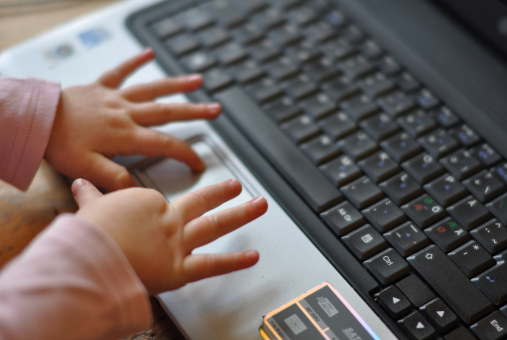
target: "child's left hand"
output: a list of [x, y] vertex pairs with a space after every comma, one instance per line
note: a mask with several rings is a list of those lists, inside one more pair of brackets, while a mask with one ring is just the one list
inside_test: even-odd
[[73, 87], [62, 90], [53, 128], [44, 158], [57, 170], [73, 178], [84, 178], [111, 191], [136, 186], [127, 169], [109, 160], [116, 155], [127, 155], [140, 154], [151, 157], [170, 157], [186, 163], [192, 170], [201, 171], [206, 166], [188, 144], [174, 137], [146, 128], [152, 125], [158, 125], [173, 121], [200, 119], [215, 119], [221, 111], [220, 104], [156, 103], [150, 101], [158, 97], [180, 92], [190, 92], [202, 87], [202, 78], [198, 75], [175, 78], [165, 78], [151, 83], [132, 86], [124, 89], [117, 89], [123, 80], [136, 69], [154, 58], [153, 50], [148, 49], [101, 76], [97, 82], [84, 86]]

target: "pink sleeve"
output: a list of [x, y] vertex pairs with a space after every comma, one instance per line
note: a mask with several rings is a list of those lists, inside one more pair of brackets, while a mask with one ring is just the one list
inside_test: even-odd
[[0, 178], [23, 190], [28, 188], [39, 166], [48, 143], [53, 124], [60, 95], [60, 88], [59, 84], [31, 78], [25, 79], [19, 79], [0, 77]]
[[124, 255], [112, 239], [103, 231], [94, 225], [71, 214], [61, 216], [33, 242], [21, 255], [6, 266], [0, 273], [0, 339], [5, 340], [32, 339], [47, 340], [62, 339], [71, 340], [118, 339], [147, 328], [151, 320], [151, 310], [147, 292]]

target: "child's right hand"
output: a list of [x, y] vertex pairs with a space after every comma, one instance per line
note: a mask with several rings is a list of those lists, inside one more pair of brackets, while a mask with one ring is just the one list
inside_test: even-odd
[[254, 265], [259, 259], [259, 253], [253, 250], [223, 254], [192, 254], [193, 249], [205, 245], [261, 216], [267, 209], [267, 201], [262, 197], [258, 197], [236, 207], [224, 210], [209, 216], [202, 215], [239, 195], [242, 189], [241, 184], [236, 180], [228, 180], [221, 183], [205, 187], [188, 194], [169, 204], [161, 194], [151, 189], [139, 188], [126, 189], [105, 195], [101, 193], [90, 183], [80, 178], [73, 183], [72, 190], [79, 207], [78, 216], [95, 224], [108, 233], [121, 249], [150, 294], [154, 294], [181, 287], [190, 282], [247, 268]]

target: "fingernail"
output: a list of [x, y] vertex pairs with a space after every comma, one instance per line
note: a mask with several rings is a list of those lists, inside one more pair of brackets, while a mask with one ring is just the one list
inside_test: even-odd
[[146, 49], [141, 52], [141, 53], [143, 56], [153, 53], [153, 49], [151, 48], [146, 48]]
[[264, 197], [260, 196], [258, 197], [256, 197], [252, 202], [256, 208], [260, 210], [264, 210], [265, 208], [266, 203], [266, 199]]
[[230, 179], [229, 182], [229, 183], [233, 190], [237, 189], [238, 185], [240, 186], [241, 185], [238, 180], [234, 179]]
[[202, 80], [202, 76], [198, 74], [193, 74], [195, 75], [190, 75], [186, 77], [186, 81], [189, 82], [195, 82], [200, 81]]
[[207, 109], [209, 114], [214, 115], [219, 114], [221, 111], [221, 105], [216, 103], [212, 103], [214, 104], [209, 104], [207, 105]]
[[245, 257], [249, 259], [253, 259], [258, 257], [258, 252], [254, 250], [250, 250], [245, 252]]

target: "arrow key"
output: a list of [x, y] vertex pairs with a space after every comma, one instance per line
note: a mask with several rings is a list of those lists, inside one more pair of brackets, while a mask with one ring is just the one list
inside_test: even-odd
[[396, 286], [390, 286], [375, 295], [378, 299], [380, 303], [393, 318], [398, 319], [405, 315], [412, 310], [413, 306], [410, 302]]
[[453, 327], [458, 323], [458, 319], [455, 313], [440, 299], [436, 298], [420, 308], [421, 311], [430, 321], [436, 328], [443, 332], [447, 331]]
[[433, 339], [435, 335], [435, 330], [433, 326], [426, 320], [420, 312], [416, 311], [399, 321], [398, 322], [414, 339], [419, 340]]

